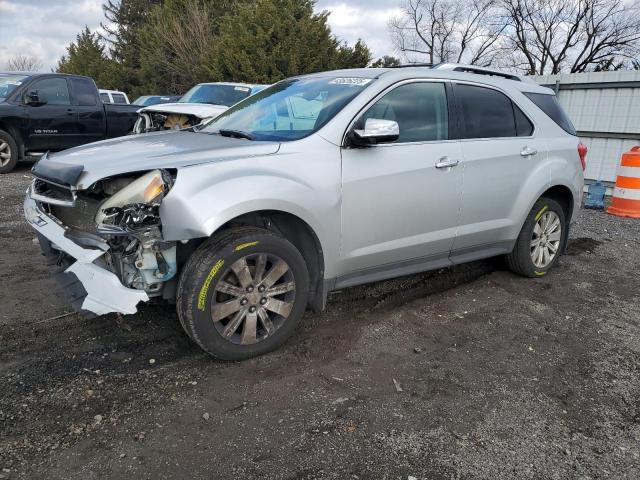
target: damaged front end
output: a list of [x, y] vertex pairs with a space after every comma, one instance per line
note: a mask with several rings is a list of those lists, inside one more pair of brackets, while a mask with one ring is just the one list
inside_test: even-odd
[[35, 179], [28, 190], [24, 206], [26, 218], [36, 231], [44, 253], [57, 257], [57, 262], [65, 267], [62, 277], [64, 287], [76, 309], [99, 315], [114, 312], [129, 314], [136, 312], [136, 304], [154, 297], [174, 298], [177, 272], [176, 243], [163, 241], [159, 207], [173, 185], [176, 172], [167, 170], [154, 170], [146, 173], [130, 174], [100, 180], [86, 190], [78, 191], [71, 187], [41, 176]]
[[133, 129], [133, 133], [138, 134], [172, 130], [179, 130], [195, 126], [203, 122], [204, 119], [193, 114], [164, 112], [148, 111], [144, 111], [139, 112], [139, 117], [136, 122]]

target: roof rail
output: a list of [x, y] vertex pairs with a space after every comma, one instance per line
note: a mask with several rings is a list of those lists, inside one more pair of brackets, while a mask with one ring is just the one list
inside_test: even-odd
[[499, 70], [484, 67], [480, 67], [473, 65], [468, 65], [452, 63], [441, 63], [433, 66], [434, 69], [441, 70], [447, 70], [459, 72], [500, 77], [507, 79], [521, 82], [523, 80], [519, 75], [506, 73]]
[[435, 64], [429, 63], [409, 63], [407, 64], [402, 64], [389, 67], [390, 68], [403, 68], [422, 67], [433, 68]]

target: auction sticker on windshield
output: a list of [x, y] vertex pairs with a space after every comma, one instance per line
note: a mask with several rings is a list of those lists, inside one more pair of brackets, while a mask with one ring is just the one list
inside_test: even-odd
[[329, 82], [330, 84], [345, 85], [351, 85], [362, 86], [366, 85], [373, 80], [365, 78], [349, 77], [339, 77], [341, 78], [336, 78]]

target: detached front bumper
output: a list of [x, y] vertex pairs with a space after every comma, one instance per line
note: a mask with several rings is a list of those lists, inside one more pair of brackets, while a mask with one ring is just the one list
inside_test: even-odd
[[25, 199], [24, 206], [25, 218], [40, 236], [45, 238], [53, 251], [63, 252], [75, 260], [62, 274], [63, 280], [61, 284], [66, 294], [72, 298], [72, 304], [76, 310], [88, 312], [97, 315], [102, 315], [110, 313], [134, 314], [137, 310], [136, 305], [141, 301], [149, 301], [148, 295], [143, 291], [125, 288], [115, 274], [96, 264], [109, 248], [105, 245], [87, 248], [80, 246], [66, 235], [67, 230], [54, 219], [41, 210], [36, 202], [31, 196], [32, 190], [30, 186]]

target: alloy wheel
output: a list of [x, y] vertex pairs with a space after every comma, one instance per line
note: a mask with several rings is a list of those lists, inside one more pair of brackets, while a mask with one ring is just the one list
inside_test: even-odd
[[211, 317], [216, 328], [223, 338], [235, 344], [248, 345], [260, 342], [271, 336], [285, 323], [293, 308], [295, 299], [295, 282], [292, 271], [287, 263], [275, 254], [258, 253], [245, 256], [235, 261], [226, 271], [216, 285], [211, 304]]
[[12, 154], [10, 145], [6, 142], [1, 141], [0, 139], [0, 167], [3, 167], [7, 165], [11, 160], [11, 156]]
[[531, 244], [531, 258], [536, 268], [547, 268], [553, 261], [558, 253], [562, 236], [562, 225], [559, 217], [554, 211], [545, 211], [536, 222], [533, 229]]

